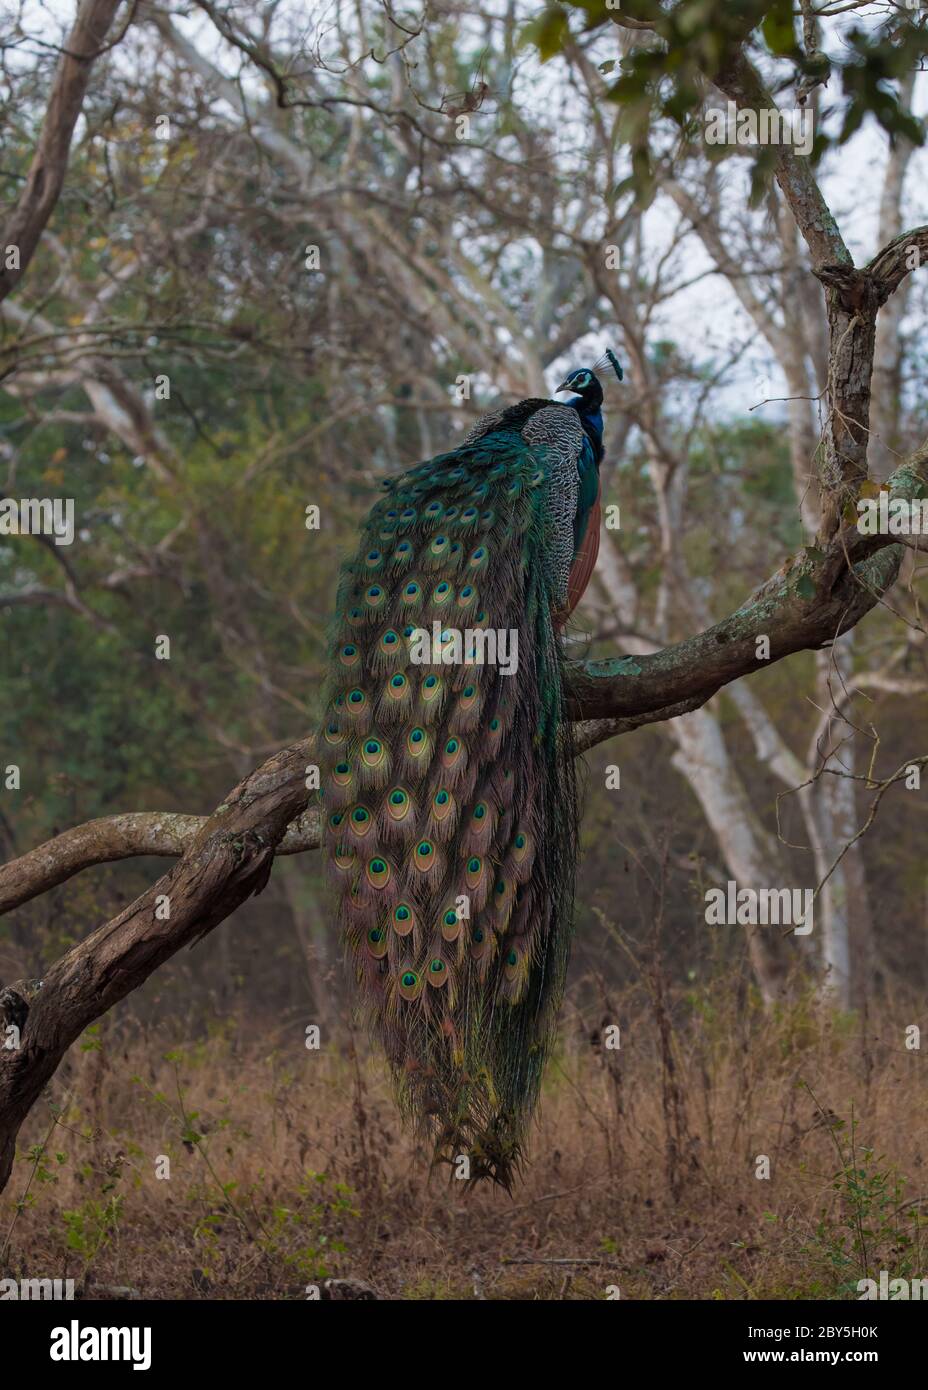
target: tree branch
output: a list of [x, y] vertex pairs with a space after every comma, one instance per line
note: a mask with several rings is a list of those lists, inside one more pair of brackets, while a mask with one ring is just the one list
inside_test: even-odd
[[[68, 830], [30, 851], [0, 867], [0, 915], [12, 910], [90, 867], [134, 857], [179, 857], [184, 854], [207, 823], [208, 816], [168, 812], [133, 812], [97, 818]], [[288, 827], [275, 852], [279, 855], [295, 854], [319, 847], [320, 823], [318, 810], [311, 808], [300, 813]], [[309, 757], [310, 740], [293, 746], [293, 752], [302, 748], [305, 759]]]
[[67, 167], [73, 130], [81, 110], [93, 62], [98, 56], [121, 0], [86, 0], [79, 7], [76, 19], [58, 64], [41, 133], [21, 195], [0, 237], [2, 248], [18, 247], [18, 267], [8, 267], [5, 253], [0, 260], [0, 302], [11, 293], [27, 268], [60, 195]]
[[282, 750], [246, 777], [195, 833], [178, 864], [113, 920], [103, 925], [54, 964], [41, 983], [6, 990], [0, 998], [0, 1010], [20, 1031], [19, 1048], [0, 1047], [0, 1190], [9, 1178], [19, 1127], [72, 1043], [90, 1023], [143, 983], [152, 972], [184, 945], [192, 945], [266, 884], [276, 852], [289, 824], [305, 805], [305, 743]]

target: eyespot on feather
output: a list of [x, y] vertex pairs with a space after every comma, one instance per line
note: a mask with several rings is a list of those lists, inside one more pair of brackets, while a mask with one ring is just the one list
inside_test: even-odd
[[412, 968], [401, 971], [397, 981], [397, 988], [402, 998], [410, 1003], [420, 996], [423, 986], [423, 981], [420, 975]]
[[365, 865], [365, 874], [368, 882], [372, 888], [381, 891], [389, 885], [392, 875], [391, 867], [388, 861], [381, 856], [376, 856]]
[[446, 964], [441, 958], [435, 957], [429, 962], [426, 977], [429, 985], [436, 988], [440, 988], [446, 984], [448, 980], [448, 969]]
[[366, 941], [369, 954], [376, 959], [381, 959], [387, 954], [388, 946], [388, 934], [381, 926], [376, 926], [368, 930]]
[[400, 902], [393, 910], [390, 917], [390, 922], [395, 932], [401, 936], [410, 935], [415, 925], [415, 915], [412, 908], [406, 902]]
[[369, 834], [373, 825], [373, 816], [367, 807], [360, 804], [352, 808], [348, 816], [347, 825], [350, 832], [354, 838], [362, 840]]
[[447, 907], [442, 914], [440, 921], [440, 929], [443, 939], [450, 943], [455, 941], [460, 937], [462, 930], [462, 921], [454, 907]]

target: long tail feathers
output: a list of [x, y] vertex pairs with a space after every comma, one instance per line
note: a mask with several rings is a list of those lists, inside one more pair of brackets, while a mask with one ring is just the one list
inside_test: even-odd
[[[339, 920], [370, 1023], [384, 1045], [403, 1106], [433, 1138], [438, 1161], [468, 1156], [470, 1178], [490, 1177], [508, 1187], [518, 1164], [556, 1022], [569, 953], [577, 817], [573, 756], [563, 708], [560, 641], [555, 628], [553, 582], [545, 561], [549, 547], [548, 472], [543, 449], [529, 447], [518, 433], [499, 430], [399, 476], [367, 519], [358, 556], [344, 568], [333, 637], [332, 678], [321, 743], [327, 856], [339, 890]], [[435, 622], [447, 640], [437, 652], [420, 638]], [[505, 634], [494, 663], [473, 658], [493, 654], [486, 645], [490, 632]]]

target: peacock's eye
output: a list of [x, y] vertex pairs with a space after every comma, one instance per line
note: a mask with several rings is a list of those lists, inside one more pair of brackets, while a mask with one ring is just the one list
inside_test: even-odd
[[484, 933], [482, 928], [476, 927], [473, 932], [473, 940], [479, 944], [484, 940]]
[[520, 849], [523, 848], [526, 842], [525, 835], [520, 833], [515, 838], [515, 846]]
[[517, 965], [518, 961], [518, 955], [515, 950], [511, 950], [507, 957], [507, 963], [511, 966]]
[[445, 924], [450, 926], [455, 924], [458, 920], [456, 911], [454, 909], [450, 909], [445, 912], [444, 919]]
[[402, 805], [406, 799], [405, 793], [400, 790], [396, 790], [391, 795], [391, 802], [395, 805]]
[[472, 873], [478, 873], [481, 867], [481, 860], [475, 856], [469, 860], [467, 868]]
[[417, 977], [415, 973], [407, 970], [402, 977], [402, 984], [408, 988], [411, 988], [415, 986], [417, 982]]
[[384, 859], [377, 857], [369, 861], [367, 868], [367, 879], [373, 888], [382, 889], [387, 885], [391, 876], [390, 867]]
[[405, 676], [401, 674], [397, 674], [392, 678], [391, 683], [393, 687], [398, 689], [401, 688], [406, 684], [406, 680]]
[[399, 905], [395, 911], [395, 918], [400, 921], [404, 922], [408, 920], [411, 914], [409, 908], [404, 905]]
[[486, 808], [483, 803], [479, 803], [474, 809], [473, 815], [473, 819], [480, 820], [484, 818], [486, 813]]
[[369, 817], [369, 812], [364, 807], [358, 807], [352, 812], [352, 817], [355, 822], [359, 824], [365, 823]]
[[438, 805], [445, 805], [449, 798], [448, 791], [442, 790], [436, 794], [435, 800]]

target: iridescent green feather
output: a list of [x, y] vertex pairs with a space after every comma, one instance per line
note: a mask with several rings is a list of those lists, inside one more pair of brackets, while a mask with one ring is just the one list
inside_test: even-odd
[[[339, 894], [339, 919], [363, 1005], [390, 1061], [402, 1105], [434, 1139], [437, 1159], [470, 1155], [472, 1178], [490, 1177], [508, 1186], [520, 1157], [555, 1027], [568, 960], [576, 847], [577, 810], [569, 723], [564, 719], [560, 642], [553, 623], [554, 581], [550, 572], [549, 468], [545, 453], [513, 431], [498, 430], [390, 481], [388, 496], [369, 513], [356, 558], [344, 567], [332, 637], [330, 677], [321, 748], [328, 857]], [[498, 665], [413, 663], [414, 628], [505, 629], [518, 635], [518, 665], [513, 675], [503, 675]]]

